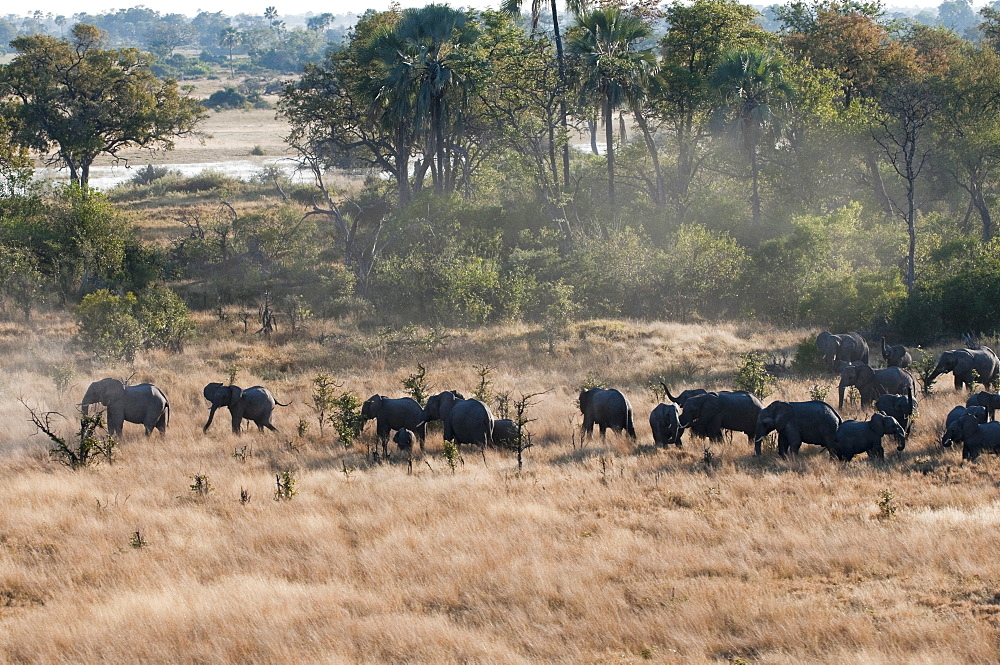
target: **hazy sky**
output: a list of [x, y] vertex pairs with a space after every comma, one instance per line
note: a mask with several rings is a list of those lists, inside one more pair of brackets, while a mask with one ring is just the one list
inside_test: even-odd
[[[242, 13], [261, 14], [268, 5], [274, 5], [280, 14], [303, 14], [310, 11], [317, 14], [325, 12], [335, 13], [361, 12], [369, 8], [384, 10], [389, 6], [391, 0], [334, 0], [326, 2], [315, 0], [259, 0], [253, 3], [242, 0], [137, 0], [133, 1], [109, 0], [34, 0], [29, 6], [19, 11], [13, 3], [9, 3], [4, 13], [26, 14], [36, 10], [69, 16], [78, 12], [96, 13], [135, 6], [140, 4], [163, 13], [181, 13], [193, 16], [202, 10], [214, 12], [222, 11], [228, 15]], [[942, 0], [900, 0], [885, 3], [892, 6], [921, 7], [937, 7]], [[500, 0], [465, 0], [461, 2], [448, 2], [453, 6], [486, 7], [498, 7]], [[399, 0], [402, 7], [428, 5], [428, 0]], [[775, 0], [757, 0], [749, 4], [772, 4]], [[973, 0], [976, 8], [986, 4], [986, 0]], [[530, 2], [525, 0], [524, 4], [530, 7]]]

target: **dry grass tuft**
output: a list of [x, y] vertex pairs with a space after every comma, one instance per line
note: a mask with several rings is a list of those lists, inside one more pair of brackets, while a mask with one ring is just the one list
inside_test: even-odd
[[[51, 313], [30, 324], [0, 323], [0, 408], [8, 417], [0, 441], [0, 661], [23, 663], [118, 662], [443, 662], [880, 663], [997, 662], [1000, 607], [996, 480], [1000, 461], [990, 455], [971, 465], [935, 442], [946, 412], [963, 398], [945, 386], [921, 403], [913, 439], [902, 454], [890, 447], [886, 464], [836, 463], [810, 446], [799, 459], [754, 458], [743, 436], [718, 446], [692, 439], [680, 450], [654, 450], [645, 418], [655, 401], [646, 384], [663, 375], [677, 391], [698, 385], [729, 387], [741, 353], [790, 349], [810, 331], [764, 329], [759, 326], [587, 321], [551, 356], [538, 329], [520, 324], [454, 332], [432, 351], [410, 346], [382, 350], [350, 324], [315, 323], [300, 337], [267, 346], [206, 316], [198, 320], [203, 336], [182, 356], [148, 352], [137, 361], [133, 381], [152, 380], [167, 392], [173, 408], [168, 436], [145, 439], [131, 426], [116, 463], [72, 472], [51, 461], [17, 399], [70, 416], [90, 380], [133, 372], [94, 365], [69, 344], [73, 325]], [[294, 434], [298, 419], [315, 422], [309, 405], [312, 376], [325, 370], [363, 398], [375, 392], [396, 395], [420, 361], [435, 389], [475, 390], [475, 364], [489, 364], [496, 391], [546, 392], [531, 415], [535, 443], [520, 474], [510, 454], [466, 449], [453, 475], [441, 455], [440, 434], [430, 434], [428, 453], [410, 468], [403, 459], [372, 466], [359, 445], [347, 450], [313, 426], [303, 439]], [[203, 436], [205, 382], [223, 379], [232, 364], [239, 364], [238, 384], [264, 384], [290, 406], [274, 416], [281, 433], [231, 435], [223, 417]], [[633, 400], [639, 440], [580, 441], [576, 393], [589, 374], [621, 389]], [[809, 386], [835, 378], [782, 379], [773, 398], [808, 399]], [[299, 493], [290, 501], [273, 501], [276, 472], [293, 470]], [[57, 393], [50, 367], [69, 364], [75, 373], [66, 392]], [[209, 477], [213, 491], [198, 498], [189, 489], [195, 474]], [[878, 503], [885, 489], [891, 491], [893, 515], [885, 516]]]

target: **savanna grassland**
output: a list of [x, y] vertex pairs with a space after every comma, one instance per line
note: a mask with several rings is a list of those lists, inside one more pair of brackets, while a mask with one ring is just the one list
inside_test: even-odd
[[[969, 463], [935, 443], [946, 411], [962, 400], [944, 379], [922, 403], [912, 439], [902, 454], [888, 444], [886, 463], [838, 463], [808, 444], [798, 459], [781, 461], [770, 448], [758, 459], [741, 435], [718, 445], [689, 439], [682, 449], [654, 449], [646, 418], [655, 402], [647, 382], [661, 374], [675, 387], [730, 386], [741, 352], [782, 353], [813, 332], [736, 323], [711, 325], [602, 320], [580, 321], [550, 355], [541, 330], [523, 323], [409, 336], [409, 343], [359, 331], [351, 321], [310, 323], [294, 336], [284, 329], [269, 343], [243, 332], [240, 322], [199, 314], [198, 336], [181, 355], [152, 350], [137, 357], [132, 382], [153, 381], [168, 393], [172, 409], [168, 434], [144, 439], [138, 426], [129, 426], [115, 462], [73, 471], [48, 458], [49, 440], [35, 433], [24, 405], [69, 416], [57, 429], [70, 435], [75, 405], [92, 379], [131, 374], [132, 368], [97, 365], [69, 341], [75, 330], [69, 316], [42, 313], [30, 324], [0, 323], [0, 408], [7, 424], [0, 436], [0, 661], [16, 663], [123, 662], [438, 662], [890, 663], [995, 662], [999, 657], [997, 458]], [[361, 442], [346, 450], [327, 427], [321, 435], [310, 407], [313, 376], [325, 371], [363, 398], [375, 392], [397, 396], [419, 361], [434, 389], [474, 390], [479, 380], [473, 365], [490, 365], [494, 391], [540, 392], [529, 427], [534, 443], [520, 472], [511, 453], [465, 447], [453, 473], [443, 457], [439, 430], [429, 434], [427, 452], [410, 467], [403, 459], [371, 465]], [[202, 435], [207, 408], [200, 389], [235, 370], [238, 385], [264, 384], [290, 406], [276, 411], [277, 433], [230, 434], [225, 413]], [[632, 399], [639, 438], [580, 441], [576, 391], [589, 378], [619, 387]], [[808, 399], [810, 386], [835, 382], [821, 376], [781, 378], [771, 398]], [[298, 492], [290, 501], [275, 501], [275, 473], [293, 470]], [[190, 490], [195, 475], [207, 476], [212, 491], [201, 497]], [[304, 436], [296, 434], [300, 418], [310, 424]], [[52, 376], [69, 382], [60, 393]]]

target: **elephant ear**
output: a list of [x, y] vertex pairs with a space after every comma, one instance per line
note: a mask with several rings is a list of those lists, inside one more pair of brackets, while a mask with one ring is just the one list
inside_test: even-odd
[[213, 403], [217, 400], [217, 396], [219, 389], [223, 387], [221, 383], [217, 382], [213, 382], [206, 385], [203, 390], [203, 394], [206, 400]]
[[855, 365], [856, 369], [856, 385], [863, 385], [874, 384], [876, 380], [876, 377], [873, 369], [869, 365], [863, 364]]
[[702, 402], [699, 417], [700, 420], [709, 421], [715, 418], [720, 413], [721, 407], [721, 400], [717, 393], [712, 393], [706, 395]]
[[788, 425], [791, 420], [793, 413], [791, 405], [786, 402], [776, 402], [773, 406], [775, 407], [773, 412], [774, 424], [774, 429], [778, 430], [783, 429]]
[[106, 405], [124, 398], [125, 394], [125, 386], [120, 380], [112, 378], [106, 378], [98, 382], [99, 385], [98, 392], [101, 401]]
[[232, 405], [237, 403], [242, 397], [243, 391], [239, 386], [232, 385], [228, 386], [229, 398], [228, 405]]
[[578, 399], [581, 412], [586, 413], [592, 393], [593, 389], [588, 389], [580, 392], [579, 398]]
[[880, 413], [874, 413], [869, 422], [870, 429], [877, 434], [886, 434], [888, 425], [886, 416]]

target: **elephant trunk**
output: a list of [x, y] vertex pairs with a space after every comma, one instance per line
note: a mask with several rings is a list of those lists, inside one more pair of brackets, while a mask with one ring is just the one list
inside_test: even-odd
[[659, 383], [663, 388], [666, 396], [672, 403], [677, 403], [676, 397], [672, 396], [668, 388], [665, 383], [661, 382]]
[[218, 407], [214, 404], [211, 408], [210, 413], [208, 419], [206, 423], [203, 427], [203, 433], [207, 432], [214, 418], [215, 413]]
[[838, 405], [838, 410], [842, 410], [844, 405], [844, 401], [845, 391], [847, 387], [847, 384], [841, 383], [838, 389], [839, 398]]

